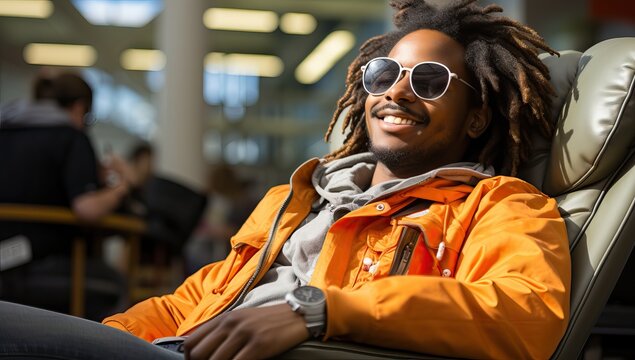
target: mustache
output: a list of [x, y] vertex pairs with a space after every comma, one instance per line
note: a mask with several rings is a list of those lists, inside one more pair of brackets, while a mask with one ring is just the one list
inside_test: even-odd
[[428, 115], [424, 113], [422, 114], [416, 112], [404, 106], [398, 104], [392, 103], [388, 103], [384, 105], [376, 107], [371, 110], [371, 115], [374, 117], [378, 117], [378, 113], [385, 110], [393, 110], [405, 113], [417, 119], [422, 119], [424, 123], [428, 123]]

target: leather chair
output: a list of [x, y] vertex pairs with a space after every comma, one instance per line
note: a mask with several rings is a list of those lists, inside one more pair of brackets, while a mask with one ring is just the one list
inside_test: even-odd
[[[635, 38], [618, 38], [601, 42], [584, 52], [564, 51], [560, 57], [545, 56], [541, 59], [550, 69], [557, 95], [552, 111], [557, 123], [557, 130], [551, 142], [536, 138], [533, 156], [523, 169], [520, 176], [557, 200], [567, 227], [572, 259], [571, 316], [566, 332], [552, 358], [557, 359], [574, 359], [579, 356], [601, 313], [633, 249], [635, 240], [635, 108]], [[351, 343], [309, 341], [282, 355], [281, 359], [378, 359], [382, 358], [399, 359], [409, 358], [434, 359], [438, 357], [379, 348]], [[634, 307], [621, 307], [624, 314], [633, 314]], [[629, 325], [635, 331], [635, 322]]]

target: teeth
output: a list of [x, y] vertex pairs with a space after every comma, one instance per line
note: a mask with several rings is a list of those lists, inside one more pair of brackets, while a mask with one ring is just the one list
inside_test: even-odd
[[384, 117], [383, 121], [394, 124], [401, 125], [416, 125], [416, 122], [412, 120], [408, 119], [406, 119], [390, 115], [389, 115], [385, 117]]

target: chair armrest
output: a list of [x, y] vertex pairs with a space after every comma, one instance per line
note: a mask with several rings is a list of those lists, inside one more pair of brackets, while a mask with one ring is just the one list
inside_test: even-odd
[[360, 360], [383, 359], [448, 359], [448, 358], [405, 351], [389, 349], [371, 346], [345, 342], [330, 341], [326, 342], [314, 341], [307, 341], [281, 355], [275, 358], [281, 360], [300, 359], [304, 360], [309, 359], [338, 359]]

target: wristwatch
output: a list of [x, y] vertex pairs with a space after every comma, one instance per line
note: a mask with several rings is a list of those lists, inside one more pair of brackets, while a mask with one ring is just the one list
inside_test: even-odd
[[306, 326], [310, 334], [314, 338], [320, 338], [323, 334], [325, 329], [326, 309], [326, 304], [324, 292], [319, 288], [312, 286], [301, 286], [286, 294], [285, 298], [286, 302], [290, 305], [293, 311], [302, 315], [306, 322]]

